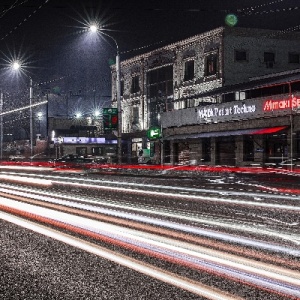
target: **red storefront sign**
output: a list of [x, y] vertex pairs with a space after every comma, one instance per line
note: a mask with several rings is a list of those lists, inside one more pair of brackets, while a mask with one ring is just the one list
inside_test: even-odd
[[293, 98], [286, 99], [270, 100], [266, 100], [263, 105], [263, 110], [264, 112], [278, 110], [291, 109], [295, 109], [300, 108], [300, 98], [292, 97]]

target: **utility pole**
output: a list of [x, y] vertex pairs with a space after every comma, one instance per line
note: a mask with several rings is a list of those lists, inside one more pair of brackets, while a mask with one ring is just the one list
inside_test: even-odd
[[117, 48], [116, 63], [116, 80], [117, 100], [118, 120], [118, 133], [117, 140], [118, 150], [117, 148], [118, 156], [118, 164], [121, 164], [122, 162], [122, 117], [121, 98], [121, 89], [120, 70], [120, 58], [119, 51]]
[[32, 107], [33, 91], [33, 84], [31, 76], [30, 78], [30, 110], [30, 158], [32, 161], [33, 155], [33, 114]]
[[0, 120], [1, 125], [0, 132], [0, 157], [2, 161], [3, 158], [3, 114], [2, 116], [3, 108], [3, 93], [1, 89], [0, 94], [0, 115], [1, 113]]

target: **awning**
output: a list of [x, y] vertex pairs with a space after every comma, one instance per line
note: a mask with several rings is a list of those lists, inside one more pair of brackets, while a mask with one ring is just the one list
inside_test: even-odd
[[276, 127], [257, 128], [253, 129], [246, 129], [231, 131], [226, 131], [210, 132], [191, 134], [176, 135], [165, 137], [163, 138], [166, 140], [187, 139], [199, 138], [214, 137], [226, 136], [245, 135], [253, 135], [270, 134], [278, 132], [287, 128], [289, 126], [280, 126]]

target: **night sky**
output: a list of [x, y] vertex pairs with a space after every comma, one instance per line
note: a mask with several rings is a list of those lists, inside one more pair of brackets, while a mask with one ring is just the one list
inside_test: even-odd
[[121, 60], [212, 29], [221, 26], [225, 26], [225, 18], [227, 14], [234, 13], [238, 19], [237, 26], [275, 29], [285, 31], [299, 31], [300, 23], [300, 5], [299, 0], [188, 0], [183, 1], [169, 0], [151, 0], [147, 1], [141, 0], [40, 0], [1, 0], [0, 9], [0, 58], [2, 70], [7, 67], [7, 61], [17, 58], [27, 62], [23, 72], [32, 77], [35, 82], [45, 82], [45, 88], [52, 88], [55, 84], [62, 93], [71, 90], [75, 93], [80, 90], [85, 90], [88, 96], [102, 102], [107, 100], [111, 90], [110, 65], [114, 60], [115, 54], [115, 45], [111, 39], [104, 39], [99, 36], [93, 36], [85, 29], [92, 20], [98, 20], [106, 32], [116, 39], [121, 53]]

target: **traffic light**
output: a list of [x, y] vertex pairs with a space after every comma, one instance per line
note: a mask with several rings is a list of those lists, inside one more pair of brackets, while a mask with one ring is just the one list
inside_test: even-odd
[[112, 131], [113, 130], [117, 130], [118, 128], [118, 110], [115, 108], [103, 108], [103, 123], [104, 131], [107, 133]]
[[111, 117], [111, 128], [115, 130], [118, 129], [118, 115], [116, 114], [112, 114]]
[[110, 121], [110, 115], [106, 114], [108, 115], [103, 115], [103, 125], [104, 131], [111, 130]]

